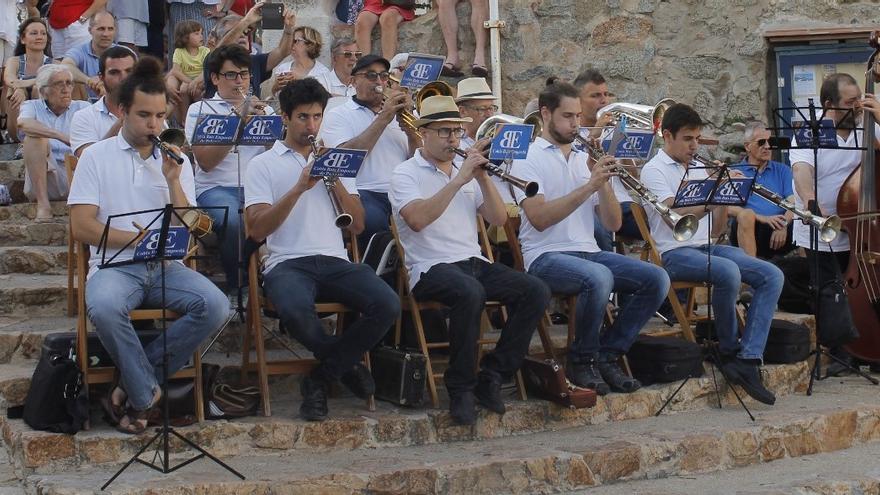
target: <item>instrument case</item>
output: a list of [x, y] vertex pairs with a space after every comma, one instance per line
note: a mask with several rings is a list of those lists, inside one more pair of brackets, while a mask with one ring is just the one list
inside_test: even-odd
[[771, 324], [763, 357], [765, 364], [787, 364], [799, 362], [808, 358], [811, 348], [810, 331], [805, 325], [778, 319], [774, 319]]
[[589, 408], [595, 406], [598, 397], [594, 390], [576, 386], [567, 380], [564, 370], [554, 359], [538, 359], [527, 355], [521, 368], [523, 378], [528, 394], [540, 398], [551, 401], [571, 409]]
[[[48, 356], [52, 354], [58, 355], [68, 356], [71, 349], [75, 350], [76, 332], [59, 332], [46, 335], [42, 342], [41, 356]], [[108, 352], [106, 351], [96, 333], [92, 332], [88, 336], [88, 341], [87, 345], [89, 356], [89, 367], [95, 367], [114, 366], [114, 363]], [[161, 335], [161, 330], [143, 330], [137, 332], [139, 338], [143, 347], [148, 344]]]
[[423, 354], [381, 345], [370, 352], [371, 371], [376, 385], [375, 397], [403, 406], [418, 407], [423, 403], [426, 380], [426, 358]]
[[635, 341], [627, 354], [628, 362], [633, 376], [645, 385], [678, 381], [688, 377], [698, 377], [703, 375], [703, 350], [698, 344], [676, 337], [655, 337], [647, 335], [640, 335]]

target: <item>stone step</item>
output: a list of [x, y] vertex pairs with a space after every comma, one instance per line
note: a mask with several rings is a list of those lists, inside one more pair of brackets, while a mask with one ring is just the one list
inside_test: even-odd
[[28, 274], [66, 274], [68, 253], [66, 246], [13, 246], [11, 247], [0, 247], [0, 274], [9, 274], [13, 273]]
[[50, 222], [44, 223], [37, 223], [3, 222], [0, 226], [0, 246], [66, 246], [68, 231], [67, 219], [59, 217]]
[[[689, 476], [739, 470], [746, 467], [871, 444], [880, 440], [880, 393], [858, 380], [846, 379], [844, 385], [823, 386], [811, 397], [799, 395], [784, 398], [772, 407], [753, 407], [757, 419], [753, 424], [738, 407], [697, 411], [625, 422], [610, 422], [521, 435], [450, 444], [326, 451], [316, 455], [231, 453], [246, 435], [226, 439], [222, 447], [212, 447], [207, 439], [216, 432], [205, 430], [195, 439], [248, 478], [240, 481], [206, 458], [165, 476], [135, 463], [110, 487], [114, 493], [159, 495], [185, 493], [237, 494], [246, 493], [422, 493], [465, 494], [546, 493], [609, 485], [633, 480]], [[80, 454], [90, 461], [88, 466], [66, 472], [57, 470], [27, 474], [26, 485], [43, 495], [92, 494], [116, 472], [116, 466], [95, 466], [107, 453], [106, 449], [79, 449], [80, 435], [45, 437], [39, 450], [33, 452], [32, 461]], [[173, 454], [173, 463], [193, 455], [188, 453]], [[26, 436], [4, 428], [4, 437]], [[146, 452], [146, 460], [153, 457], [152, 451]]]
[[17, 315], [38, 316], [61, 316], [66, 314], [67, 279], [65, 275], [27, 274], [6, 274], [0, 276], [0, 315], [11, 316]]
[[[379, 400], [376, 411], [367, 411], [362, 400], [351, 397], [335, 397], [330, 400], [331, 419], [320, 423], [306, 422], [298, 418], [299, 396], [296, 380], [288, 379], [273, 387], [273, 415], [269, 417], [252, 417], [229, 421], [211, 421], [179, 430], [218, 455], [258, 455], [282, 451], [295, 455], [311, 452], [373, 451], [377, 449], [419, 446], [443, 448], [451, 442], [463, 445], [469, 441], [544, 433], [576, 427], [595, 426], [619, 422], [636, 423], [651, 417], [679, 384], [675, 383], [647, 387], [632, 394], [611, 394], [600, 399], [593, 409], [570, 410], [548, 402], [534, 399], [523, 401], [507, 397], [508, 412], [502, 417], [481, 410], [476, 426], [466, 427], [453, 424], [446, 409], [419, 409], [401, 408]], [[49, 472], [73, 469], [83, 465], [117, 464], [122, 462], [142, 445], [143, 438], [118, 434], [103, 422], [99, 412], [92, 411], [93, 429], [73, 436], [31, 430], [20, 420], [0, 419], [0, 429], [16, 466], [26, 471]], [[669, 415], [688, 414], [713, 408], [716, 398], [711, 376], [689, 381], [669, 407]], [[808, 372], [806, 362], [793, 365], [767, 366], [765, 381], [783, 404], [792, 392], [805, 390]], [[736, 403], [731, 390], [722, 384], [722, 402], [729, 407]], [[21, 400], [20, 390], [28, 387], [10, 378], [8, 388]], [[771, 410], [747, 398], [747, 403], [757, 411]], [[11, 365], [0, 365], [0, 373], [5, 369], [15, 371]]]
[[0, 160], [0, 183], [8, 183], [16, 180], [20, 180], [24, 179], [25, 168], [23, 160]]
[[[0, 363], [6, 363], [37, 359], [40, 353], [44, 337], [49, 334], [59, 332], [74, 332], [76, 327], [76, 318], [65, 317], [0, 317]], [[36, 362], [31, 362], [32, 369]]]
[[[36, 203], [29, 202], [27, 203], [15, 203], [11, 205], [0, 207], [0, 221], [24, 223], [31, 221], [36, 217]], [[51, 204], [53, 214], [58, 222], [65, 222], [68, 215], [68, 209], [65, 201], [52, 201]]]

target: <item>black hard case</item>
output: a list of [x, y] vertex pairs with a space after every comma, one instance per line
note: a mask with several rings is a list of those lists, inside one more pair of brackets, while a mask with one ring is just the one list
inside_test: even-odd
[[627, 354], [629, 365], [634, 377], [644, 384], [665, 383], [681, 380], [689, 376], [698, 377], [704, 374], [702, 349], [698, 344], [676, 337], [654, 337], [646, 335], [640, 335]]
[[415, 407], [419, 406], [423, 403], [426, 378], [426, 359], [423, 354], [390, 347], [381, 346], [370, 352], [372, 374], [376, 385], [376, 397], [400, 405]]
[[811, 349], [810, 330], [804, 325], [784, 320], [774, 319], [771, 324], [764, 353], [764, 363], [769, 364], [787, 364], [799, 362], [808, 358]]

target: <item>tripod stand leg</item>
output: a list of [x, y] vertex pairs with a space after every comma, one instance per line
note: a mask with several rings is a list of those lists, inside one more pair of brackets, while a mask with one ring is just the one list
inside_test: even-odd
[[713, 383], [717, 401], [719, 410], [722, 408], [722, 403], [721, 399], [720, 390], [718, 386], [717, 379], [715, 371], [715, 366], [712, 364], [711, 368]]
[[198, 445], [173, 429], [169, 432], [192, 448], [200, 453], [199, 455], [171, 468], [171, 471], [175, 470], [202, 457], [206, 457], [210, 459], [214, 462], [242, 480], [246, 477]]
[[[139, 460], [139, 456], [145, 452], [162, 434], [162, 430], [158, 428], [156, 434], [147, 442], [142, 446], [140, 450], [123, 465], [101, 488], [103, 492], [107, 487], [127, 469], [130, 465]], [[155, 466], [148, 464], [151, 468], [152, 466], [155, 470]]]
[[812, 395], [813, 387], [817, 379], [822, 379], [820, 378], [821, 370], [821, 351], [818, 346], [811, 352], [811, 356], [815, 355], [814, 365], [810, 371], [810, 379], [806, 393], [807, 397]]
[[663, 411], [671, 402], [674, 398], [685, 385], [691, 378], [691, 376], [687, 376], [681, 383], [678, 387], [667, 399], [660, 409], [655, 413], [655, 417], [659, 416]]

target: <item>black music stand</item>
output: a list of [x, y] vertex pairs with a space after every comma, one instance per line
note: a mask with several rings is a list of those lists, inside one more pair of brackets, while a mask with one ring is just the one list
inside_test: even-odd
[[[843, 111], [845, 117], [853, 114], [853, 108], [816, 108], [813, 98], [808, 98], [808, 106], [781, 107], [774, 109], [774, 114], [780, 125], [767, 129], [772, 131], [793, 134], [803, 129], [808, 129], [801, 138], [806, 142], [798, 143], [798, 148], [806, 148], [812, 150], [814, 167], [813, 190], [815, 200], [809, 206], [809, 211], [815, 215], [819, 215], [818, 198], [818, 161], [819, 149], [840, 149], [858, 151], [864, 151], [866, 146], [860, 146], [857, 132], [859, 128], [855, 126], [849, 128], [832, 123], [831, 130], [834, 136], [834, 143], [825, 142], [821, 130], [829, 128], [821, 125], [828, 110]], [[814, 361], [806, 394], [811, 396], [815, 380], [822, 381], [831, 375], [821, 376], [821, 357], [824, 356], [836, 362], [850, 371], [861, 376], [873, 384], [878, 385], [880, 381], [863, 372], [854, 364], [845, 362], [822, 348], [818, 338], [818, 324], [821, 307], [818, 283], [819, 263], [818, 255], [813, 258], [813, 270], [816, 280], [811, 277], [811, 289], [813, 297], [814, 314], [817, 326], [815, 347], [811, 351], [808, 358], [813, 357]], [[836, 140], [837, 129], [850, 129], [854, 134], [854, 145], [849, 147], [839, 145]], [[771, 150], [785, 150], [792, 147], [791, 138], [787, 136], [771, 138]], [[819, 228], [810, 224], [810, 251], [819, 252]], [[796, 112], [801, 118], [801, 124], [797, 125], [785, 116], [785, 112]], [[821, 114], [817, 115], [817, 110], [821, 110]]]
[[[748, 184], [749, 190], [752, 179], [734, 179], [730, 177], [727, 165], [721, 165], [717, 168], [707, 167], [695, 167], [691, 165], [687, 168], [684, 179], [680, 185], [672, 206], [672, 208], [698, 206], [706, 206], [709, 226], [707, 241], [708, 248], [707, 255], [708, 319], [709, 323], [706, 337], [703, 345], [707, 349], [713, 365], [712, 370], [712, 377], [719, 409], [723, 407], [715, 371], [716, 366], [725, 381], [733, 392], [738, 402], [751, 420], [755, 422], [755, 418], [746, 405], [721, 366], [721, 356], [718, 345], [712, 337], [712, 331], [714, 327], [712, 320], [712, 285], [711, 281], [712, 259], [712, 234], [713, 212], [708, 207], [720, 205], [731, 206], [745, 206], [749, 194], [744, 195], [735, 187], [731, 189], [732, 194], [717, 195], [722, 188], [735, 183]], [[659, 416], [690, 379], [695, 377], [689, 374], [667, 399], [654, 416]], [[693, 169], [712, 170], [707, 179], [687, 180], [687, 173]]]
[[[169, 252], [169, 244], [171, 224], [173, 219], [183, 225], [183, 220], [178, 212], [196, 210], [196, 207], [175, 207], [169, 203], [163, 208], [108, 216], [97, 251], [103, 253], [100, 268], [125, 265], [145, 261], [158, 261], [160, 265], [163, 362], [163, 379], [161, 383], [163, 403], [163, 424], [156, 428], [156, 432], [101, 488], [102, 492], [133, 463], [137, 462], [164, 474], [170, 473], [202, 458], [206, 457], [244, 481], [244, 476], [194, 442], [177, 432], [170, 424], [170, 402], [168, 398], [168, 379], [166, 280], [165, 265], [167, 261], [181, 259], [186, 255], [189, 243], [175, 237], [171, 245], [173, 252]], [[160, 229], [157, 235], [155, 250], [136, 260], [114, 261], [119, 255], [138, 242], [140, 238], [134, 238], [106, 260], [108, 237], [111, 222], [116, 219], [151, 213], [157, 214], [142, 230], [147, 231], [159, 221]], [[175, 437], [199, 453], [176, 465], [170, 465], [170, 436]], [[144, 460], [139, 457], [157, 440], [159, 441], [151, 461]]]

